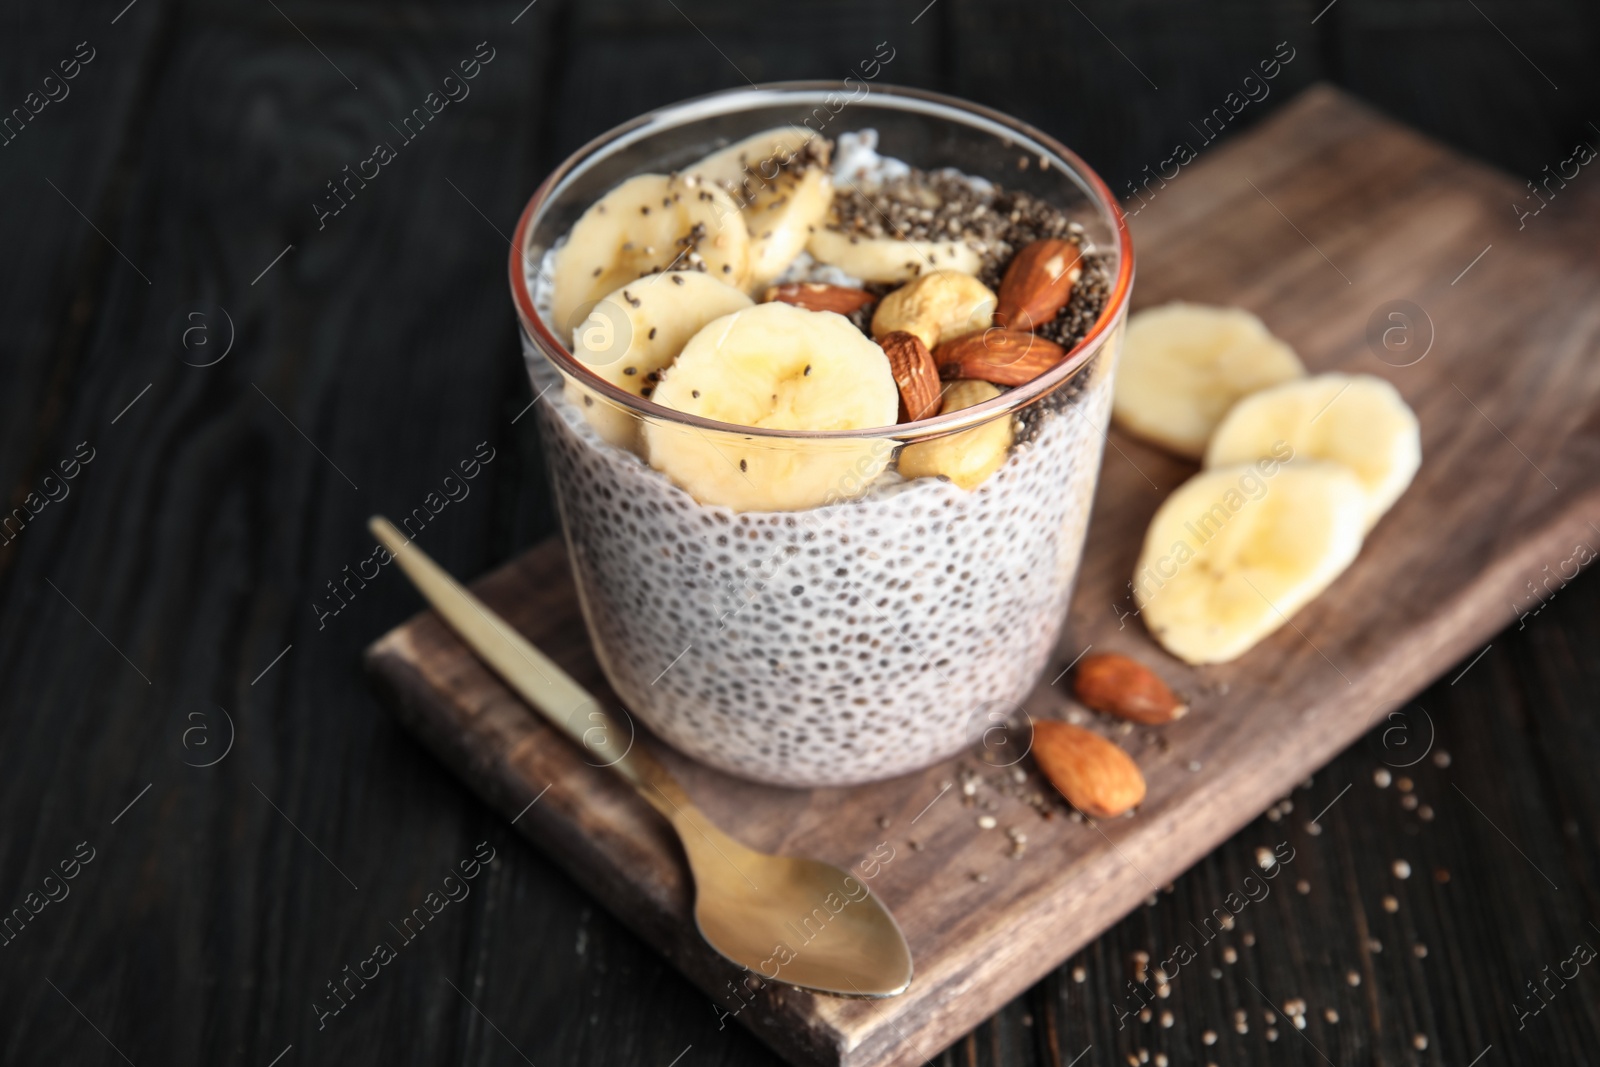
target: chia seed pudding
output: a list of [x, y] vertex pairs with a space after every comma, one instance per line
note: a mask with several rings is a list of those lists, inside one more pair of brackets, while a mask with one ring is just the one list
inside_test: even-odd
[[[704, 502], [585, 417], [586, 398], [523, 331], [525, 353], [539, 402], [541, 431], [584, 613], [601, 666], [626, 707], [662, 739], [697, 760], [742, 777], [786, 786], [834, 786], [881, 779], [917, 770], [970, 747], [993, 722], [1019, 708], [1049, 659], [1070, 602], [1109, 419], [1112, 375], [1122, 330], [1118, 320], [1095, 355], [1055, 389], [995, 417], [1009, 422], [1012, 443], [994, 472], [970, 489], [943, 477], [901, 477], [886, 450], [916, 436], [894, 436], [884, 441], [886, 465], [858, 495], [795, 510], [741, 510]], [[829, 225], [873, 237], [889, 229], [910, 240], [958, 235], [981, 257], [976, 277], [995, 288], [1019, 246], [1042, 237], [1070, 238], [1082, 248], [1082, 274], [1057, 318], [1038, 332], [1069, 350], [1091, 331], [1107, 304], [1116, 272], [1114, 252], [1097, 250], [1079, 225], [1042, 200], [948, 170], [925, 174], [876, 153], [871, 130], [838, 136], [832, 164], [836, 187]], [[776, 282], [811, 281], [855, 285], [881, 297], [893, 284], [864, 282], [802, 253]], [[555, 245], [524, 273], [534, 308], [550, 322]], [[871, 307], [848, 316], [865, 331]]]

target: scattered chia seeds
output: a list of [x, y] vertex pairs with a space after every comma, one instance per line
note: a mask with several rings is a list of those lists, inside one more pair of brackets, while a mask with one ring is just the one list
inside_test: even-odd
[[829, 228], [856, 237], [930, 241], [963, 240], [983, 257], [1007, 258], [1015, 250], [1004, 240], [1011, 225], [1009, 217], [1010, 198], [997, 188], [980, 192], [968, 179], [952, 171], [927, 172], [913, 167], [908, 172], [872, 186], [870, 192], [851, 181], [836, 190]]
[[1037, 332], [1041, 336], [1056, 342], [1069, 351], [1087, 336], [1103, 310], [1109, 298], [1112, 282], [1110, 253], [1090, 252], [1082, 257], [1082, 269], [1068, 302], [1054, 321], [1040, 327]]
[[[962, 240], [980, 255], [979, 281], [997, 291], [1005, 269], [1021, 248], [1034, 240], [1063, 237], [1084, 244], [1084, 229], [1053, 204], [1026, 193], [996, 186], [976, 187], [964, 176], [948, 171], [928, 172], [913, 168], [905, 176], [891, 178], [868, 191], [850, 182], [836, 189], [829, 228], [857, 237], [933, 241]], [[1087, 335], [1108, 301], [1112, 282], [1110, 253], [1091, 250], [1082, 257], [1081, 273], [1068, 303], [1054, 321], [1039, 328], [1038, 334], [1070, 350]], [[870, 323], [871, 307], [854, 312], [850, 318]], [[878, 297], [896, 286], [867, 286]]]

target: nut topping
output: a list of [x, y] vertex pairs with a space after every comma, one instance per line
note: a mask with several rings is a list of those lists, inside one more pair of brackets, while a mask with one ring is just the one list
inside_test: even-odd
[[903, 331], [894, 331], [881, 338], [879, 342], [889, 360], [891, 370], [901, 397], [899, 419], [902, 423], [930, 417], [938, 412], [941, 400], [941, 384], [937, 368], [928, 349], [916, 335]]
[[1020, 330], [1033, 330], [1053, 321], [1068, 302], [1082, 269], [1080, 246], [1074, 241], [1050, 238], [1031, 242], [1018, 253], [1006, 270], [1000, 286], [994, 322], [1000, 326]]
[[876, 297], [862, 289], [819, 283], [803, 282], [785, 284], [767, 289], [762, 298], [763, 302], [780, 301], [814, 311], [829, 311], [847, 316], [874, 301]]
[[1017, 386], [1029, 381], [1052, 368], [1066, 356], [1065, 350], [1053, 342], [1026, 332], [995, 327], [978, 333], [973, 333], [939, 345], [933, 352], [933, 357], [942, 377], [949, 379], [977, 379], [1004, 386]]

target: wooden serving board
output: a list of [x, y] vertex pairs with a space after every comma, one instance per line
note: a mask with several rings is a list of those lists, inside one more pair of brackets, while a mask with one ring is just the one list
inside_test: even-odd
[[[1149, 516], [1192, 468], [1114, 432], [1108, 448], [1076, 596], [1057, 659], [1026, 707], [1037, 718], [1074, 714], [1058, 673], [1087, 647], [1135, 654], [1192, 697], [1193, 713], [1160, 733], [1119, 735], [1148, 777], [1149, 797], [1135, 816], [1099, 824], [1042, 816], [1021, 797], [980, 788], [996, 808], [964, 807], [958, 761], [893, 781], [849, 789], [789, 791], [738, 781], [661, 752], [711, 818], [751, 845], [857, 866], [878, 856], [873, 886], [899, 918], [915, 955], [917, 977], [907, 994], [875, 1002], [819, 997], [774, 985], [742, 1000], [730, 991], [739, 975], [696, 936], [683, 858], [667, 826], [612, 773], [586, 765], [578, 750], [516, 699], [428, 613], [373, 644], [366, 662], [417, 736], [519, 828], [742, 1023], [795, 1063], [881, 1067], [922, 1062], [965, 1033], [1251, 819], [1452, 664], [1469, 658], [1531, 602], [1526, 591], [1586, 544], [1600, 545], [1600, 342], [1600, 269], [1592, 234], [1553, 207], [1518, 230], [1511, 204], [1523, 202], [1523, 183], [1464, 159], [1327, 88], [1314, 88], [1249, 133], [1202, 152], [1131, 218], [1138, 254], [1137, 307], [1179, 298], [1249, 307], [1296, 348], [1311, 369], [1379, 374], [1395, 383], [1421, 417], [1424, 460], [1415, 484], [1371, 534], [1359, 559], [1333, 588], [1273, 637], [1234, 664], [1193, 671], [1155, 647], [1130, 607], [1127, 584]], [[479, 595], [604, 699], [610, 698], [587, 643], [561, 545], [542, 544], [477, 583]], [[1411, 357], [1368, 344], [1373, 312], [1398, 299], [1421, 306]], [[1010, 859], [1007, 826], [1026, 831], [1027, 852]], [[979, 829], [979, 814], [994, 814], [998, 828]]]

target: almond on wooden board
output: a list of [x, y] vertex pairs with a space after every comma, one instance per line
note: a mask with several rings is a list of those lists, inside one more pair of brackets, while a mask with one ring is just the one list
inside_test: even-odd
[[976, 379], [1003, 386], [1022, 385], [1052, 368], [1066, 356], [1065, 350], [1054, 342], [1024, 331], [1002, 329], [997, 327], [963, 336], [941, 344], [933, 350], [933, 356], [942, 377], [949, 379]]
[[1158, 676], [1142, 664], [1126, 656], [1110, 653], [1087, 656], [1079, 663], [1074, 675], [1074, 693], [1081, 702], [1092, 709], [1147, 725], [1165, 724], [1183, 716], [1189, 709]]
[[1081, 272], [1081, 249], [1076, 242], [1055, 238], [1035, 240], [1020, 250], [1006, 270], [999, 289], [994, 321], [999, 326], [1021, 330], [1033, 330], [1054, 320], [1069, 300], [1074, 286]]
[[870, 293], [862, 289], [821, 283], [803, 282], [770, 287], [763, 295], [763, 302], [777, 301], [791, 304], [815, 311], [830, 311], [846, 316], [873, 302], [876, 298]]
[[1146, 788], [1143, 776], [1135, 762], [1120, 748], [1110, 741], [1090, 731], [1055, 720], [1035, 721], [1032, 753], [1039, 768], [1065, 798], [1078, 810], [1091, 817], [1113, 817], [1127, 812], [1144, 799]]
[[941, 381], [932, 357], [923, 341], [911, 332], [895, 331], [883, 336], [879, 342], [889, 360], [891, 371], [900, 393], [899, 421], [903, 423], [928, 417], [938, 412], [941, 401]]

